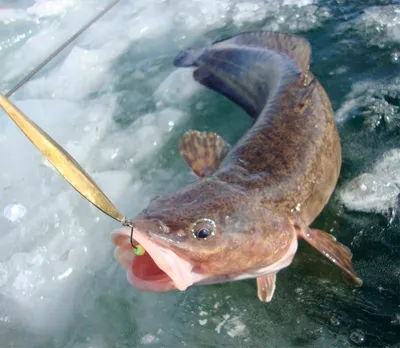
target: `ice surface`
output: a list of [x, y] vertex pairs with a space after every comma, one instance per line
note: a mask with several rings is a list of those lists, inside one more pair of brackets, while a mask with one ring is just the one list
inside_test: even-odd
[[[68, 185], [12, 123], [2, 113], [0, 137], [0, 153], [4, 169], [0, 175], [2, 191], [0, 202], [5, 209], [1, 225], [0, 288], [2, 312], [12, 313], [12, 318], [31, 332], [49, 334], [62, 331], [67, 328], [75, 313], [74, 300], [77, 293], [82, 292], [85, 278], [112, 260], [111, 247], [108, 235], [114, 224], [89, 205]], [[113, 76], [111, 70], [115, 62], [134, 40], [129, 38], [136, 29], [129, 24], [131, 20], [136, 23], [136, 17], [126, 15], [130, 3], [116, 9], [117, 16], [101, 21], [101, 31], [92, 30], [67, 53], [48, 73], [29, 82], [20, 92], [16, 104], [72, 154], [94, 178], [113, 201], [118, 202], [123, 197], [132, 197], [140, 188], [140, 177], [138, 173], [142, 161], [149, 160], [162, 146], [173, 129], [184, 119], [185, 113], [177, 108], [159, 108], [156, 112], [140, 116], [130, 127], [120, 130], [113, 120], [117, 94], [112, 93]], [[58, 43], [65, 40], [72, 28], [70, 21], [64, 12], [68, 9], [75, 14], [83, 13], [73, 21], [75, 27], [98, 11], [99, 6], [92, 3], [89, 7], [78, 2], [59, 2], [56, 6], [42, 1], [25, 11], [19, 9], [15, 11], [29, 21], [32, 16], [62, 16], [65, 21], [59, 24], [60, 28], [66, 25], [62, 32], [52, 31], [56, 41], [48, 40], [46, 34], [40, 31], [20, 47], [15, 55], [11, 46], [5, 56], [14, 58], [7, 61], [17, 74], [26, 72], [18, 57], [24, 56], [24, 66], [30, 66], [43, 57]], [[170, 79], [163, 84], [175, 91], [181, 84], [180, 79]], [[130, 204], [128, 214], [133, 213], [145, 199], [143, 195], [138, 203]], [[114, 34], [123, 32], [128, 26], [132, 29], [122, 37]], [[27, 52], [38, 46], [42, 51], [35, 50], [26, 60]], [[146, 35], [155, 36], [154, 32], [147, 31]], [[90, 242], [96, 234], [97, 243]]]
[[[43, 0], [34, 3], [33, 5], [25, 10], [12, 8], [0, 11], [0, 18], [4, 18], [0, 25], [0, 31], [5, 33], [9, 31], [11, 35], [4, 36], [0, 34], [0, 57], [2, 61], [0, 68], [0, 72], [2, 79], [0, 86], [2, 91], [9, 90], [14, 84], [59, 47], [64, 42], [76, 32], [104, 7], [107, 1], [103, 0], [95, 3], [91, 2], [78, 2], [71, 0], [58, 1], [56, 2]], [[15, 32], [8, 28], [13, 25], [15, 26]], [[60, 22], [59, 18], [64, 18]]]
[[399, 42], [400, 40], [400, 5], [387, 5], [385, 6], [373, 6], [365, 9], [363, 14], [357, 19], [355, 25], [356, 29], [365, 39], [369, 45], [375, 45], [383, 48], [392, 43]]
[[[400, 125], [399, 82], [398, 78], [393, 78], [388, 81], [375, 81], [368, 79], [354, 83], [344, 102], [336, 113], [336, 118], [341, 125], [354, 119], [361, 124], [359, 136], [371, 139], [365, 143], [374, 149], [374, 137], [382, 132], [389, 135], [398, 133]], [[380, 153], [378, 157], [363, 174], [358, 176], [346, 184], [340, 195], [343, 202], [348, 209], [367, 212], [387, 213], [398, 206], [399, 184], [399, 162], [400, 150], [395, 148], [384, 153]], [[365, 156], [365, 154], [358, 153], [357, 157]], [[360, 151], [357, 147], [354, 151]]]
[[312, 1], [302, 1], [298, 2], [290, 1], [283, 1], [282, 3], [276, 2], [278, 6], [274, 9], [271, 10], [270, 6], [267, 7], [267, 22], [263, 29], [268, 30], [297, 33], [314, 29], [322, 26], [331, 16], [329, 8], [325, 6], [320, 6]]
[[174, 22], [175, 21], [185, 30], [194, 31], [198, 34], [206, 30], [208, 30], [220, 28], [227, 24], [229, 19], [228, 12], [236, 1], [227, 0], [223, 0], [216, 2], [212, 0], [197, 0], [191, 1], [179, 0], [176, 2]]
[[[118, 225], [89, 204], [67, 184], [4, 114], [0, 112], [0, 206], [4, 209], [0, 221], [0, 342], [2, 347], [128, 347], [145, 345], [174, 346], [200, 344], [211, 346], [242, 343], [261, 333], [277, 346], [290, 346], [285, 325], [296, 326], [298, 321], [306, 324], [295, 328], [300, 338], [311, 330], [317, 346], [346, 346], [342, 340], [322, 330], [298, 311], [289, 318], [276, 318], [258, 302], [255, 288], [249, 288], [248, 302], [241, 303], [243, 296], [234, 289], [246, 292], [249, 287], [227, 286], [217, 294], [215, 288], [193, 289], [184, 294], [141, 294], [130, 287], [121, 268], [114, 262], [109, 234]], [[232, 34], [251, 27], [296, 32], [319, 28], [331, 17], [330, 9], [314, 1], [302, 1], [176, 0], [124, 0], [13, 96], [16, 104], [72, 154], [94, 178], [119, 209], [129, 217], [134, 216], [155, 195], [180, 182], [177, 148], [179, 136], [186, 128], [192, 99], [204, 88], [193, 81], [190, 70], [172, 68], [172, 58], [182, 47], [223, 37], [233, 25]], [[1, 92], [5, 91], [104, 7], [107, 1], [11, 1], [0, 9], [0, 58]], [[365, 209], [382, 209], [393, 204], [398, 184], [394, 174], [398, 152], [386, 156], [367, 176], [367, 198], [360, 193], [357, 184], [347, 192], [350, 200], [365, 201]], [[206, 100], [196, 108], [200, 117], [208, 105]], [[287, 301], [277, 293], [276, 303], [286, 307]]]
[[182, 103], [190, 99], [201, 87], [192, 77], [193, 71], [192, 69], [178, 69], [173, 72], [161, 83], [157, 89], [154, 94], [155, 98], [160, 102], [166, 105], [171, 104], [169, 103], [175, 104], [178, 102]]
[[341, 198], [346, 207], [352, 210], [368, 212], [386, 212], [391, 208], [396, 207], [398, 196], [400, 192], [400, 188], [383, 176], [383, 179], [380, 174], [376, 175], [366, 173], [357, 177], [348, 183], [345, 188], [341, 193]]
[[299, 1], [287, 0], [282, 1], [241, 1], [233, 2], [231, 10], [234, 25], [239, 28], [248, 27], [251, 31], [251, 24], [266, 22], [263, 29], [268, 30], [292, 32], [305, 31], [321, 26], [325, 20], [330, 17], [329, 8], [322, 6], [317, 6], [316, 1], [310, 0]]
[[27, 8], [26, 12], [31, 15], [34, 15], [40, 17], [44, 17], [57, 15], [62, 16], [68, 9], [76, 4], [74, 0], [60, 0], [56, 2], [53, 2], [45, 0], [37, 0], [31, 7]]
[[4, 217], [9, 220], [13, 222], [17, 221], [22, 219], [26, 213], [26, 209], [22, 204], [16, 203], [18, 204], [11, 204], [7, 205], [4, 209]]
[[369, 80], [364, 80], [353, 84], [350, 92], [346, 97], [345, 101], [337, 111], [336, 116], [337, 121], [342, 122], [353, 116], [357, 113], [357, 115], [362, 117], [366, 129], [371, 131], [383, 126], [390, 131], [394, 131], [398, 129], [400, 117], [400, 113], [399, 102], [400, 98], [399, 87], [400, 82], [397, 77], [389, 82], [384, 82]]
[[235, 5], [234, 10], [233, 20], [236, 25], [239, 26], [243, 23], [247, 22], [260, 21], [264, 19], [267, 13], [267, 7], [264, 2], [260, 1], [258, 2], [247, 2], [239, 3]]
[[370, 173], [365, 173], [357, 177], [348, 183], [346, 187], [341, 193], [341, 197], [345, 205], [350, 209], [359, 211], [387, 213], [391, 209], [397, 207], [399, 201], [400, 187], [400, 149], [392, 149], [384, 154], [373, 167]]

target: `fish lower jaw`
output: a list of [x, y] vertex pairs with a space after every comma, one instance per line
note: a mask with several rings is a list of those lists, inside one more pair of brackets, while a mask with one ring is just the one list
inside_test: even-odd
[[173, 290], [185, 291], [189, 287], [193, 285], [202, 285], [236, 281], [240, 280], [249, 279], [276, 273], [282, 269], [290, 265], [297, 250], [298, 243], [296, 234], [294, 233], [288, 249], [282, 258], [270, 265], [246, 272], [213, 276], [210, 274], [202, 274], [195, 272], [191, 263], [181, 258], [172, 251], [159, 245], [147, 235], [134, 229], [133, 234], [133, 240], [134, 244], [141, 244], [146, 251], [144, 255], [140, 256], [135, 255], [131, 244], [130, 233], [130, 228], [122, 227], [112, 234], [112, 239], [116, 247], [114, 254], [117, 261], [126, 269], [127, 275], [127, 280], [136, 288], [142, 291], [157, 292], [165, 292]]
[[117, 261], [126, 269], [128, 281], [135, 287], [142, 291], [164, 292], [176, 289], [177, 290], [183, 291], [193, 284], [192, 277], [192, 265], [187, 261], [177, 256], [174, 252], [159, 245], [146, 234], [134, 228], [132, 235], [134, 244], [140, 244], [145, 250], [145, 254], [141, 256], [135, 256], [131, 243], [130, 228], [126, 227], [122, 227], [112, 233], [112, 240], [116, 247], [114, 254]]

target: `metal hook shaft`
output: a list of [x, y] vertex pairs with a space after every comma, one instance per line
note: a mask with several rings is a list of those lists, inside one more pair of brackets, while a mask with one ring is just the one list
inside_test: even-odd
[[142, 256], [145, 252], [144, 248], [140, 245], [135, 246], [133, 242], [133, 227], [134, 229], [132, 222], [131, 222], [125, 218], [124, 219], [122, 222], [122, 225], [128, 227], [130, 227], [130, 243], [134, 250], [134, 253], [138, 256]]

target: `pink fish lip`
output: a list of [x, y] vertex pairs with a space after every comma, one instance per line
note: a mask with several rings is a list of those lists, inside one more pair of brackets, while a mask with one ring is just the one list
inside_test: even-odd
[[122, 227], [112, 233], [112, 240], [116, 247], [114, 255], [118, 262], [126, 268], [128, 281], [139, 290], [146, 291], [162, 292], [175, 289], [183, 291], [193, 284], [192, 275], [192, 264], [188, 261], [183, 259], [167, 247], [167, 244], [158, 239], [156, 234], [143, 232], [143, 228], [134, 226], [132, 235], [134, 244], [140, 244], [145, 250], [144, 256], [135, 256], [131, 243], [131, 227]]

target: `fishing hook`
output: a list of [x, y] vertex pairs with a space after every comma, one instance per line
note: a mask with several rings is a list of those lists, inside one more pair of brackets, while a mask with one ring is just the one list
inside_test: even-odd
[[144, 248], [140, 245], [135, 246], [133, 242], [133, 226], [132, 222], [131, 222], [125, 218], [124, 219], [122, 223], [123, 226], [131, 228], [130, 229], [130, 243], [134, 250], [134, 253], [138, 256], [142, 256], [145, 252]]

